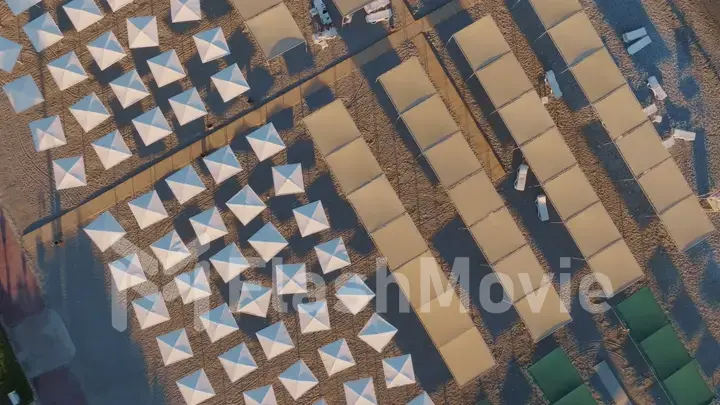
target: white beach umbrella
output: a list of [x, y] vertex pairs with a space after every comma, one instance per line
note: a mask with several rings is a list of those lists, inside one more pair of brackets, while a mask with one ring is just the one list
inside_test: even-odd
[[207, 110], [200, 96], [195, 87], [193, 87], [169, 99], [169, 103], [175, 114], [180, 125], [184, 125], [207, 115]]
[[204, 313], [199, 316], [201, 322], [211, 342], [215, 342], [239, 329], [237, 324], [227, 304], [223, 303], [223, 304], [211, 310]]
[[238, 312], [265, 318], [266, 318], [271, 298], [272, 289], [247, 282], [242, 283], [240, 294], [235, 312]]
[[147, 281], [147, 278], [141, 265], [139, 257], [136, 252], [132, 254], [112, 262], [108, 264], [112, 276], [116, 287], [118, 291], [124, 291]]
[[277, 294], [281, 295], [290, 294], [298, 294], [307, 293], [307, 277], [305, 264], [283, 264], [275, 266], [275, 278]]
[[164, 138], [172, 133], [172, 130], [159, 107], [155, 107], [132, 120], [133, 125], [141, 138], [146, 147]]
[[4, 37], [0, 36], [0, 70], [10, 73], [14, 68], [20, 55], [22, 49], [21, 45], [8, 39]]
[[293, 209], [293, 213], [300, 232], [301, 236], [304, 237], [329, 229], [330, 226], [321, 201], [315, 201], [303, 206]]
[[60, 118], [60, 117], [56, 115], [28, 123], [35, 148], [37, 152], [39, 152], [66, 145], [66, 139]]
[[108, 4], [113, 12], [117, 12], [119, 10], [123, 7], [133, 2], [133, 0], [105, 0]]
[[249, 263], [235, 243], [231, 243], [210, 258], [210, 261], [225, 283], [229, 283], [233, 279], [247, 269], [251, 267]]
[[264, 261], [268, 262], [285, 247], [288, 245], [287, 241], [277, 230], [272, 223], [267, 223], [247, 240], [250, 244], [257, 252]]
[[86, 47], [100, 69], [100, 70], [104, 70], [125, 57], [126, 53], [112, 31], [108, 31], [89, 43]]
[[222, 237], [228, 234], [228, 232], [226, 227], [217, 208], [214, 207], [190, 218], [190, 222], [194, 230], [200, 244], [204, 245]]
[[72, 0], [62, 6], [65, 12], [75, 28], [79, 32], [97, 22], [103, 18], [103, 13], [94, 1], [95, 0]]
[[423, 393], [414, 398], [409, 402], [408, 401], [407, 405], [435, 405], [431, 398], [430, 397], [427, 393], [428, 392], [423, 391]]
[[111, 115], [94, 92], [89, 95], [81, 99], [71, 106], [69, 110], [86, 133], [89, 132], [109, 118]]
[[190, 252], [181, 239], [175, 229], [151, 245], [151, 249], [165, 270], [169, 269], [181, 262], [190, 256]]
[[193, 165], [188, 165], [169, 176], [165, 179], [166, 183], [179, 203], [183, 204], [204, 191], [206, 189], [202, 181], [192, 166]]
[[347, 405], [378, 405], [372, 378], [365, 378], [363, 379], [355, 380], [344, 383], [344, 391]]
[[30, 8], [36, 4], [40, 3], [42, 0], [5, 0], [5, 2], [8, 6], [13, 14], [13, 15], [17, 16]]
[[30, 75], [25, 75], [7, 84], [3, 85], [3, 90], [15, 112], [20, 113], [44, 101], [43, 97], [34, 81]]
[[267, 327], [257, 332], [256, 335], [267, 359], [269, 360], [291, 350], [295, 347], [289, 334], [283, 322], [281, 321]]
[[174, 281], [184, 305], [203, 298], [208, 298], [211, 294], [211, 289], [205, 272], [202, 266], [197, 266], [194, 270], [180, 274], [175, 277]]
[[92, 222], [85, 227], [84, 231], [88, 236], [103, 253], [124, 236], [126, 232], [119, 223], [112, 215], [109, 211], [105, 211]]
[[141, 230], [144, 229], [168, 217], [167, 211], [166, 210], [156, 191], [152, 189], [152, 191], [142, 195], [127, 203], [136, 220]]
[[327, 373], [330, 376], [345, 370], [356, 365], [356, 364], [349, 347], [345, 339], [340, 339], [329, 344], [322, 346], [318, 351], [319, 354]]
[[193, 357], [193, 352], [185, 329], [182, 328], [157, 337], [156, 340], [165, 366], [167, 366]]
[[211, 79], [219, 93], [223, 101], [227, 102], [250, 90], [250, 87], [240, 69], [236, 63], [235, 63], [221, 70], [210, 78]]
[[259, 215], [266, 207], [265, 203], [260, 198], [249, 185], [246, 185], [236, 194], [227, 201], [226, 205], [231, 212], [238, 218], [243, 225], [247, 225], [250, 221]]
[[135, 300], [132, 303], [135, 313], [141, 329], [146, 329], [148, 328], [170, 320], [170, 315], [164, 300], [160, 293], [154, 293]]
[[50, 14], [46, 12], [40, 16], [24, 25], [23, 29], [33, 45], [36, 51], [40, 52], [63, 39], [64, 36]]
[[411, 356], [410, 354], [383, 359], [383, 371], [384, 371], [386, 387], [390, 388], [413, 384], [415, 383], [415, 376]]
[[274, 390], [272, 385], [267, 385], [253, 390], [247, 391], [243, 393], [243, 398], [246, 405], [278, 405]]
[[318, 380], [307, 366], [303, 360], [299, 360], [282, 373], [277, 377], [295, 401], [307, 392], [318, 384]]
[[105, 170], [108, 170], [113, 167], [131, 157], [132, 153], [118, 130], [115, 130], [93, 142], [92, 145]]
[[186, 73], [177, 55], [176, 51], [172, 49], [149, 59], [147, 61], [148, 66], [158, 87], [162, 87], [186, 77]]
[[238, 173], [242, 171], [240, 164], [230, 146], [229, 145], [218, 149], [218, 150], [203, 158], [203, 160], [208, 170], [212, 176], [216, 184], [219, 184]]
[[314, 249], [324, 274], [327, 274], [345, 267], [351, 264], [351, 262], [345, 245], [342, 238], [338, 237], [327, 242], [317, 245]]
[[273, 156], [286, 148], [286, 146], [280, 137], [273, 123], [268, 123], [247, 135], [246, 138], [256, 155], [259, 161], [263, 161]]
[[301, 164], [287, 164], [289, 165], [274, 166], [272, 169], [272, 174], [275, 191], [275, 195], [277, 196], [301, 193], [305, 191]]
[[358, 335], [358, 337], [372, 347], [378, 352], [382, 352], [384, 348], [392, 339], [397, 332], [397, 328], [396, 328], [381, 317], [376, 313], [374, 313], [365, 325]]
[[54, 80], [60, 90], [65, 90], [70, 87], [87, 79], [88, 78], [87, 74], [74, 51], [71, 51], [47, 64], [47, 68]]
[[328, 306], [325, 300], [298, 304], [297, 308], [300, 325], [300, 329], [302, 334], [327, 330], [331, 330], [329, 311]]
[[245, 343], [242, 343], [221, 354], [218, 358], [226, 372], [231, 382], [235, 382], [257, 369], [257, 364], [251, 354]]
[[336, 296], [353, 315], [355, 315], [362, 311], [375, 296], [375, 294], [364, 282], [358, 275], [354, 274], [336, 291]]
[[203, 368], [195, 372], [194, 373], [180, 379], [176, 383], [187, 405], [197, 405], [210, 399], [215, 396], [215, 392]]
[[230, 51], [223, 32], [221, 28], [217, 27], [194, 35], [193, 38], [200, 58], [203, 63], [206, 63], [220, 58], [230, 54]]
[[202, 16], [200, 0], [170, 0], [171, 12], [171, 21], [174, 23], [194, 21], [200, 20]]
[[159, 41], [156, 16], [140, 16], [140, 17], [127, 18], [126, 22], [129, 48], [132, 49], [154, 47], [159, 47]]
[[87, 185], [85, 169], [83, 156], [77, 156], [68, 158], [53, 160], [53, 170], [56, 188], [58, 190], [66, 189], [85, 186]]
[[150, 93], [140, 77], [137, 71], [133, 69], [110, 82], [110, 86], [119, 102], [123, 108], [127, 108], [150, 95]]

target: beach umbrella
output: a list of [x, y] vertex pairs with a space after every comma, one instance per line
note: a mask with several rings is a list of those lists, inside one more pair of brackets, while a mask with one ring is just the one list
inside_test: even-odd
[[188, 165], [169, 176], [165, 179], [166, 183], [177, 200], [181, 204], [183, 204], [202, 192], [206, 189], [202, 181], [192, 166], [193, 165]]
[[132, 254], [112, 262], [108, 264], [112, 276], [118, 291], [124, 291], [147, 281], [147, 278], [142, 268], [139, 257], [136, 252]]
[[204, 313], [199, 316], [201, 322], [211, 342], [214, 343], [224, 337], [229, 335], [239, 329], [237, 324], [227, 304], [223, 303], [223, 304], [211, 310]]
[[70, 106], [69, 110], [86, 133], [89, 132], [109, 118], [111, 115], [94, 92], [89, 95], [81, 99], [71, 106]]
[[249, 263], [235, 243], [231, 243], [214, 255], [209, 259], [212, 264], [225, 283], [229, 283], [233, 279], [247, 269], [251, 267]]
[[127, 55], [121, 45], [112, 31], [108, 31], [89, 43], [86, 47], [100, 69], [101, 70], [107, 69], [108, 67], [124, 58]]
[[250, 90], [249, 84], [247, 82], [239, 67], [234, 63], [210, 77], [211, 79], [221, 97], [224, 102], [227, 102]]
[[24, 31], [30, 40], [37, 53], [43, 50], [60, 41], [64, 36], [50, 14], [46, 12], [23, 26]]
[[103, 253], [124, 236], [125, 236], [126, 232], [119, 223], [112, 215], [109, 211], [105, 211], [92, 222], [82, 229], [88, 236]]
[[181, 239], [175, 229], [151, 245], [151, 249], [165, 270], [167, 270], [186, 259], [190, 256], [190, 252]]
[[148, 328], [170, 320], [170, 315], [164, 300], [160, 293], [154, 293], [135, 300], [132, 303], [135, 313], [141, 329], [146, 329]]
[[37, 152], [39, 152], [66, 145], [66, 139], [60, 118], [58, 115], [53, 116], [30, 122], [29, 126], [35, 148]]
[[194, 373], [180, 379], [176, 383], [187, 405], [197, 405], [210, 399], [215, 396], [215, 392], [203, 368], [195, 372]]
[[88, 78], [87, 74], [74, 51], [72, 51], [52, 61], [48, 62], [47, 67], [56, 84], [60, 90], [64, 90], [87, 79]]
[[3, 90], [13, 109], [16, 113], [20, 113], [44, 101], [43, 97], [34, 81], [30, 75], [25, 75], [3, 86]]
[[66, 189], [85, 186], [87, 185], [85, 169], [83, 156], [66, 158], [53, 160], [53, 170], [56, 188], [58, 190]]
[[109, 169], [124, 161], [132, 156], [132, 153], [118, 130], [115, 130], [93, 142], [92, 145], [105, 170]]
[[157, 337], [156, 340], [165, 366], [167, 366], [193, 357], [193, 352], [185, 329], [182, 328]]
[[218, 149], [218, 150], [203, 158], [203, 160], [208, 170], [216, 183], [219, 184], [238, 173], [242, 171], [240, 164], [230, 146], [229, 145]]
[[158, 87], [162, 87], [186, 77], [186, 73], [177, 55], [176, 51], [172, 49], [149, 59], [147, 61], [148, 66]]
[[246, 225], [266, 208], [265, 204], [249, 185], [246, 185], [236, 194], [227, 201], [226, 205], [231, 212], [238, 218], [243, 225]]
[[128, 205], [136, 220], [141, 230], [144, 229], [168, 217], [167, 212], [156, 191], [153, 190], [130, 201]]
[[175, 277], [174, 281], [184, 305], [203, 298], [208, 298], [211, 294], [211, 289], [205, 272], [202, 266], [198, 266], [191, 271], [180, 274]]
[[132, 120], [133, 125], [141, 138], [146, 147], [164, 138], [172, 133], [172, 130], [159, 107], [155, 107]]

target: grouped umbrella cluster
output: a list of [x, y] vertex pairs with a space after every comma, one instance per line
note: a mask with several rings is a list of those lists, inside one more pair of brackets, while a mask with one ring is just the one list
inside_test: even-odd
[[[46, 67], [58, 88], [64, 91], [90, 78], [74, 50], [47, 63]], [[85, 45], [98, 69], [104, 71], [129, 55], [112, 31], [106, 31]], [[151, 95], [136, 69], [132, 69], [111, 81], [109, 85], [121, 108], [128, 108]], [[62, 40], [64, 36], [52, 16], [46, 12], [24, 25], [22, 29], [37, 52], [41, 52]], [[21, 113], [43, 102], [44, 98], [32, 77], [27, 75], [3, 85], [3, 90], [16, 113]], [[67, 144], [60, 116], [52, 116], [29, 123], [30, 131], [36, 151], [41, 152]], [[156, 16], [135, 16], [126, 19], [128, 47], [132, 49], [160, 47]], [[84, 131], [90, 132], [112, 116], [96, 94], [91, 93], [70, 106], [70, 112]], [[156, 107], [131, 120], [144, 145], [149, 146], [174, 132], [161, 110]], [[163, 87], [187, 76], [175, 50], [170, 50], [147, 60], [148, 67], [158, 87]], [[191, 88], [170, 98], [169, 103], [179, 125], [185, 125], [207, 115], [207, 110], [197, 89]], [[94, 142], [93, 146], [105, 170], [111, 169], [133, 155], [116, 129]], [[104, 13], [94, 0], [70, 0], [61, 7], [75, 29], [79, 33], [104, 19]], [[200, 60], [205, 63], [230, 55], [230, 50], [221, 27], [217, 27], [195, 34], [193, 38]], [[224, 102], [228, 102], [248, 91], [250, 87], [236, 63], [219, 70], [211, 79]], [[72, 162], [65, 161], [53, 163], [56, 188], [59, 190], [87, 185], [84, 174], [84, 160], [75, 156]], [[171, 21], [175, 23], [200, 20], [202, 16], [199, 0], [171, 0]], [[12, 73], [22, 50], [22, 45], [0, 36], [0, 69]], [[5, 0], [15, 16], [22, 13], [40, 1], [34, 0]], [[113, 12], [129, 4], [133, 0], [106, 0]], [[69, 166], [75, 171], [68, 177]]]
[[[198, 315], [198, 319], [210, 343], [218, 342], [239, 330], [234, 313], [266, 319], [274, 291], [278, 296], [308, 293], [308, 271], [305, 263], [286, 263], [273, 265], [274, 283], [272, 287], [246, 282], [241, 283], [238, 299], [229, 305], [224, 303]], [[208, 300], [212, 293], [207, 266], [197, 265], [194, 269], [180, 273], [174, 278], [175, 288], [184, 306], [199, 300]], [[237, 244], [231, 242], [209, 258], [210, 265], [227, 284], [255, 265], [245, 257]], [[351, 275], [336, 289], [335, 294], [348, 313], [356, 315], [368, 306], [376, 295], [359, 275]], [[169, 217], [157, 191], [152, 190], [129, 201], [128, 205], [139, 228], [146, 229]], [[181, 205], [186, 203], [205, 191], [207, 187], [191, 164], [167, 176], [165, 181], [172, 194]], [[257, 340], [267, 360], [292, 352], [296, 345], [283, 321], [272, 324], [256, 333]], [[324, 299], [298, 304], [297, 313], [301, 335], [332, 330], [329, 304]], [[158, 262], [166, 270], [184, 263], [192, 254], [176, 231], [172, 230], [150, 246]], [[267, 205], [249, 185], [245, 186], [227, 201], [226, 207], [242, 224], [247, 225], [265, 211]], [[133, 288], [147, 281], [139, 256], [135, 253], [108, 264], [117, 291]], [[322, 201], [314, 201], [293, 209], [298, 234], [303, 237], [327, 231], [330, 226]], [[205, 245], [228, 234], [219, 207], [213, 207], [193, 216], [189, 220], [198, 242]], [[268, 263], [290, 243], [270, 221], [246, 240], [262, 260]], [[259, 365], [245, 344], [240, 344], [221, 354], [218, 360], [232, 383], [252, 373]], [[158, 349], [165, 365], [170, 365], [193, 357], [193, 349], [185, 329], [179, 329], [157, 337]], [[279, 381], [293, 399], [299, 399], [320, 382], [303, 360], [299, 360], [278, 376]], [[339, 236], [314, 246], [317, 260], [324, 275], [352, 265], [344, 240]], [[356, 362], [346, 339], [340, 339], [318, 348], [318, 355], [329, 377], [355, 366]], [[132, 302], [140, 328], [145, 329], [169, 321], [170, 317], [162, 295], [156, 292]], [[109, 212], [105, 212], [84, 229], [101, 251], [107, 250], [125, 236], [125, 230]], [[205, 167], [215, 183], [220, 184], [243, 170], [231, 147], [223, 147], [203, 158]], [[399, 331], [381, 316], [374, 312], [356, 336], [380, 354]], [[215, 392], [204, 370], [200, 369], [177, 381], [178, 388], [187, 404], [198, 404], [214, 396]], [[414, 383], [415, 379], [410, 355], [383, 359], [382, 366], [388, 388]], [[266, 159], [286, 147], [271, 123], [247, 136], [259, 160]], [[272, 167], [273, 173], [283, 179], [274, 178], [275, 195], [283, 195], [283, 189], [298, 192], [305, 191], [301, 165], [285, 165]], [[345, 382], [344, 388], [348, 404], [377, 404], [372, 378]], [[277, 403], [273, 386], [269, 385], [243, 393], [246, 403], [268, 404]], [[414, 403], [424, 403], [425, 397], [418, 397]]]

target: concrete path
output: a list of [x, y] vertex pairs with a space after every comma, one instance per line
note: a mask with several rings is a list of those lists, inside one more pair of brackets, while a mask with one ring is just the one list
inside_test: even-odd
[[85, 396], [77, 380], [65, 366], [73, 358], [75, 350], [62, 320], [54, 311], [47, 309], [33, 271], [28, 266], [18, 239], [4, 211], [0, 209], [0, 318], [9, 331], [9, 336], [20, 362], [29, 378], [38, 396], [37, 401], [43, 405], [88, 405]]

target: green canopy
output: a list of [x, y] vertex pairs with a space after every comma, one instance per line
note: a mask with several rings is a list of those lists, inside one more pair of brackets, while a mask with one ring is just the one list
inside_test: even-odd
[[550, 403], [553, 403], [562, 399], [584, 383], [578, 372], [562, 348], [557, 348], [534, 364], [529, 367], [528, 371], [536, 383], [540, 388]]
[[668, 323], [668, 319], [663, 311], [658, 305], [649, 288], [643, 288], [616, 306], [619, 315], [629, 328], [631, 337], [636, 341], [642, 341], [657, 331]]
[[597, 403], [587, 386], [583, 384], [572, 391], [564, 397], [558, 401], [552, 405], [596, 405]]
[[688, 353], [672, 326], [668, 324], [641, 342], [640, 345], [648, 360], [660, 380], [664, 380], [683, 367], [692, 361], [692, 357]]
[[697, 366], [696, 362], [693, 361], [663, 381], [666, 389], [675, 404], [682, 405], [707, 405], [714, 399], [715, 393], [709, 389]]

